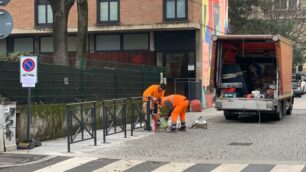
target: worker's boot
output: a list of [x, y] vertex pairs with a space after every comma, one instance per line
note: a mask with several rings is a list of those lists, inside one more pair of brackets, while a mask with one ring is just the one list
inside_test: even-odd
[[181, 123], [181, 127], [177, 130], [182, 131], [186, 131], [186, 124], [187, 123], [183, 122]]
[[176, 124], [172, 124], [170, 128], [170, 125], [167, 129], [167, 132], [176, 132]]

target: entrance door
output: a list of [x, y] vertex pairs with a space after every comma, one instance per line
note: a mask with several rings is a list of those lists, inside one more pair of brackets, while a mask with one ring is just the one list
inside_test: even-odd
[[174, 93], [174, 79], [177, 78], [195, 78], [195, 59], [194, 52], [190, 51], [189, 52], [183, 51], [185, 52], [161, 52], [157, 53], [156, 63], [158, 67], [166, 67], [166, 72], [163, 76], [167, 77], [167, 94], [171, 94]]
[[187, 73], [187, 68], [186, 61], [188, 58], [186, 57], [186, 53], [165, 53], [165, 57], [167, 70], [166, 76], [168, 79], [181, 78], [185, 78]]

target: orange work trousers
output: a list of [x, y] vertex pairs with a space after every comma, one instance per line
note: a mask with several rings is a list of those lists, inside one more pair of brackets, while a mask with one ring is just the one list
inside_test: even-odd
[[171, 114], [171, 120], [172, 124], [176, 124], [177, 122], [178, 116], [180, 116], [180, 121], [182, 122], [180, 123], [185, 122], [186, 116], [185, 114], [189, 104], [189, 101], [187, 100], [183, 100], [185, 101], [181, 102], [176, 106]]

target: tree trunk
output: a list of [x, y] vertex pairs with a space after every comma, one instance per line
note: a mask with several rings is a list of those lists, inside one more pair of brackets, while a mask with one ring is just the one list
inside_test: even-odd
[[78, 21], [78, 35], [77, 46], [76, 61], [75, 66], [78, 67], [84, 67], [85, 65], [85, 60], [87, 52], [88, 34], [88, 1], [86, 0], [77, 0]]
[[51, 7], [52, 7], [54, 23], [53, 21], [53, 39], [54, 55], [54, 59], [53, 57], [54, 64], [61, 65], [69, 65], [68, 53], [67, 46], [67, 32], [68, 34], [67, 28], [68, 18], [69, 12], [74, 3], [75, 0], [50, 0]]

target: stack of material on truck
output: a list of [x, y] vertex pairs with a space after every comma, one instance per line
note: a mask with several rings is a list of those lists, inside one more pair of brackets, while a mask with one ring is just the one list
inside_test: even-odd
[[[241, 88], [237, 88], [237, 91], [235, 97], [243, 96], [243, 95], [247, 94], [248, 90], [248, 87], [245, 81], [244, 72], [242, 71], [240, 66], [235, 64], [231, 64], [233, 65], [224, 65], [222, 71], [222, 83], [242, 83], [242, 87]], [[230, 86], [229, 88], [231, 88]]]

